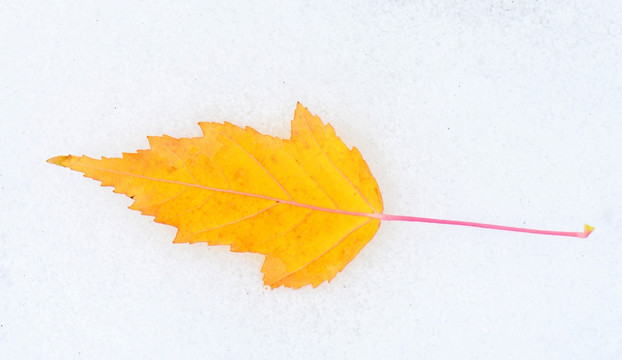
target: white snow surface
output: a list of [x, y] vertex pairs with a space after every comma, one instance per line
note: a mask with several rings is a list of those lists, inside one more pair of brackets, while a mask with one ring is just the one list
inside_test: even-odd
[[[6, 2], [0, 10], [0, 359], [622, 359], [622, 3], [618, 1], [343, 1], [112, 1], [108, 2], [34, 1]], [[379, 184], [387, 213], [581, 232], [584, 222], [597, 228], [588, 240], [416, 223], [384, 222], [370, 244], [332, 281], [315, 288], [266, 290], [260, 278], [261, 255], [229, 253], [227, 247], [171, 244], [176, 230], [128, 208], [132, 200], [68, 170], [45, 162], [48, 157], [67, 154], [114, 157], [148, 147], [146, 135], [200, 136], [198, 121], [228, 122], [287, 138], [297, 100], [334, 127], [344, 143], [359, 148]]]

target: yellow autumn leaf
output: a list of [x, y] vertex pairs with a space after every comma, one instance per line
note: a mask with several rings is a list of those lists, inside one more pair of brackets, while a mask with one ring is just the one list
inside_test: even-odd
[[229, 123], [199, 123], [204, 136], [197, 138], [148, 137], [151, 149], [123, 154], [122, 158], [95, 159], [85, 156], [57, 156], [47, 161], [82, 172], [88, 177], [101, 181], [102, 186], [114, 186], [114, 192], [126, 194], [134, 200], [130, 208], [155, 217], [154, 221], [178, 227], [175, 243], [206, 242], [210, 245], [230, 245], [232, 251], [265, 254], [265, 261], [262, 270], [264, 283], [273, 288], [283, 285], [296, 288], [310, 284], [315, 287], [326, 280], [330, 280], [350, 262], [375, 234], [380, 224], [377, 214], [382, 214], [383, 206], [379, 188], [366, 163], [356, 148], [349, 149], [336, 135], [334, 130], [298, 103], [289, 140], [261, 134], [249, 127], [243, 129]]
[[178, 227], [175, 243], [205, 242], [211, 245], [229, 245], [232, 251], [265, 254], [263, 282], [273, 288], [284, 286], [298, 288], [310, 284], [316, 286], [335, 277], [373, 237], [382, 221], [404, 221], [456, 225], [537, 234], [587, 238], [595, 228], [585, 224], [583, 232], [550, 231], [472, 222], [385, 214], [379, 188], [366, 163], [356, 148], [348, 149], [331, 128], [298, 103], [289, 140], [261, 134], [249, 127], [243, 129], [229, 123], [199, 123], [204, 136], [197, 138], [148, 137], [151, 149], [123, 154], [123, 158], [103, 158], [99, 160], [84, 156], [57, 156], [47, 161], [76, 170], [134, 199], [130, 208], [155, 217], [154, 221]]

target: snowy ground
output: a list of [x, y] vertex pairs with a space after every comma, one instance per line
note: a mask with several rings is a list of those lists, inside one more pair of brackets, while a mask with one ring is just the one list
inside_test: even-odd
[[[613, 359], [622, 357], [622, 66], [622, 4], [617, 1], [501, 2], [458, 4], [451, 1], [370, 1], [166, 2], [15, 2], [0, 8], [0, 343], [0, 359], [70, 358], [353, 359]], [[259, 255], [230, 253], [226, 248], [171, 244], [175, 230], [127, 208], [131, 200], [73, 172], [44, 162], [53, 155], [70, 154], [110, 157], [147, 147], [146, 135], [200, 136], [198, 121], [228, 121], [286, 138], [297, 100], [331, 124], [347, 145], [359, 148], [381, 187], [386, 213], [465, 220], [579, 232], [585, 222], [597, 228], [588, 240], [424, 224], [384, 222], [374, 240], [331, 282], [316, 288], [266, 290], [261, 283]]]

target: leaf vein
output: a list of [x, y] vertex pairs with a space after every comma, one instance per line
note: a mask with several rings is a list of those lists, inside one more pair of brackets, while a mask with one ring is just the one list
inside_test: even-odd
[[183, 165], [186, 169], [193, 179], [195, 184], [198, 184], [198, 182], [196, 178], [193, 173], [182, 158], [175, 152], [170, 149], [169, 147], [162, 143], [160, 143], [164, 148], [172, 154], [179, 159], [179, 160]]
[[285, 151], [281, 149], [279, 149], [283, 154], [293, 159], [296, 164], [312, 182], [316, 185], [318, 189], [323, 192], [326, 196], [334, 205], [336, 209], [341, 209], [338, 205], [326, 191], [320, 185], [306, 170], [297, 160]]
[[223, 135], [233, 143], [249, 157], [255, 161], [262, 169], [282, 190], [287, 196], [289, 200], [293, 200], [293, 198], [292, 197], [279, 181], [272, 175], [258, 159], [246, 150], [237, 142], [233, 139], [227, 135], [223, 134]]
[[345, 210], [328, 208], [321, 207], [298, 202], [285, 200], [263, 195], [243, 192], [234, 190], [210, 187], [198, 184], [186, 183], [186, 182], [167, 179], [156, 178], [138, 174], [87, 165], [82, 166], [97, 170], [104, 171], [116, 174], [167, 183], [194, 187], [210, 191], [228, 193], [243, 196], [247, 196], [274, 201], [284, 204], [315, 210], [345, 215], [367, 217], [377, 219], [382, 219], [384, 215], [377, 213], [369, 213]]
[[179, 242], [184, 242], [184, 240], [190, 237], [194, 237], [196, 235], [206, 232], [214, 230], [230, 225], [247, 220], [256, 216], [280, 204], [276, 203], [264, 208], [259, 211], [252, 214], [235, 220], [227, 223], [221, 224], [218, 225], [210, 228], [201, 230], [191, 234], [189, 234], [183, 237]]
[[300, 271], [323, 257], [335, 248], [349, 236], [358, 230], [372, 221], [374, 219], [370, 219], [365, 222], [357, 226], [346, 234], [341, 238], [332, 246], [313, 259], [303, 265], [297, 269], [287, 274], [281, 278], [271, 283], [270, 286], [280, 282], [290, 276]]
[[371, 204], [361, 192], [341, 170], [333, 161], [324, 150], [313, 133], [306, 119], [304, 121], [307, 128], [309, 132], [315, 143], [334, 168], [338, 171], [341, 176], [346, 179], [346, 180], [351, 186], [367, 204], [371, 208], [374, 213], [378, 211], [374, 208]]
[[210, 159], [217, 167], [222, 176], [227, 183], [227, 188], [230, 189], [231, 189], [231, 185], [224, 171], [218, 162], [212, 157], [206, 153], [199, 149], [198, 150], [198, 151]]

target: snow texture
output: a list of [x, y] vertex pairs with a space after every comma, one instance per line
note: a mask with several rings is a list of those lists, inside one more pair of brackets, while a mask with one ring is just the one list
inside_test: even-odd
[[[566, 2], [528, 1], [461, 2], [447, 1], [213, 1], [9, 2], [0, 8], [0, 210], [0, 359], [134, 359], [138, 358], [275, 359], [613, 359], [622, 357], [622, 118], [622, 2], [581, 0]], [[597, 228], [587, 240], [425, 224], [387, 222], [354, 261], [330, 283], [298, 290], [263, 288], [260, 271], [261, 255], [229, 253], [225, 247], [171, 244], [175, 230], [127, 208], [131, 200], [63, 168], [44, 162], [51, 156], [68, 154], [113, 157], [148, 146], [146, 135], [200, 136], [198, 121], [228, 121], [286, 138], [297, 100], [331, 124], [347, 145], [358, 147], [380, 184], [387, 213], [441, 218], [580, 232], [585, 222]]]

